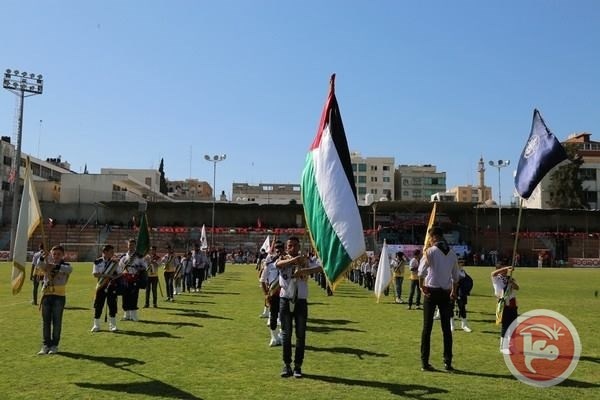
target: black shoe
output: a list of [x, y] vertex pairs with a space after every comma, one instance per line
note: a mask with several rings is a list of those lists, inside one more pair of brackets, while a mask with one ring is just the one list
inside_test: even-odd
[[436, 371], [435, 370], [430, 364], [425, 364], [421, 367], [421, 371], [426, 372]]
[[455, 371], [454, 370], [454, 369], [451, 364], [452, 363], [444, 363], [444, 369], [449, 372]]
[[300, 367], [295, 367], [293, 371], [293, 374], [294, 378], [302, 378], [302, 374], [301, 369]]
[[280, 375], [282, 378], [286, 378], [292, 376], [292, 370], [289, 364], [285, 364], [280, 374]]
[[157, 304], [154, 304], [153, 306], [154, 308], [158, 308]]

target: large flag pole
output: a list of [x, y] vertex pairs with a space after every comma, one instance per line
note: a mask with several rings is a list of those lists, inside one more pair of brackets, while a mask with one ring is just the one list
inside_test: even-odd
[[324, 273], [332, 290], [343, 280], [345, 272], [352, 266], [352, 262], [365, 253], [365, 244], [363, 228], [357, 203], [356, 192], [349, 149], [339, 108], [335, 94], [335, 73], [330, 78], [330, 90], [320, 120], [316, 135], [309, 149], [301, 179], [301, 193], [307, 230], [314, 249], [322, 263]]
[[385, 239], [384, 238], [383, 246], [380, 255], [376, 278], [374, 288], [374, 293], [379, 304], [381, 297], [389, 286], [392, 280], [392, 276], [390, 267], [390, 263], [388, 251], [388, 247]]
[[[41, 224], [43, 225], [43, 219], [34, 185], [33, 186], [31, 167], [29, 158], [27, 158], [23, 190], [16, 230], [15, 241], [13, 251], [13, 264], [11, 281], [12, 292], [14, 296], [20, 292], [24, 282], [25, 270], [25, 265], [27, 261], [27, 248], [28, 242], [37, 227]], [[42, 229], [42, 240], [45, 241]], [[15, 186], [18, 187], [18, 181]], [[47, 252], [47, 247], [44, 248]]]
[[511, 288], [510, 283], [515, 265], [518, 240], [520, 228], [523, 205], [523, 199], [528, 199], [536, 188], [551, 169], [563, 161], [568, 159], [567, 153], [561, 144], [547, 126], [539, 111], [534, 108], [531, 130], [526, 144], [521, 154], [515, 176], [515, 188], [520, 197], [519, 204], [519, 211], [511, 264], [512, 267], [507, 274], [507, 281], [502, 298], [500, 298], [496, 307], [496, 324], [500, 324], [503, 314], [504, 306], [510, 295]]

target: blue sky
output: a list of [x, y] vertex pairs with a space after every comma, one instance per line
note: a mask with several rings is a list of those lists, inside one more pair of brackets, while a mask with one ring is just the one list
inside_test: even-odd
[[[44, 94], [26, 99], [22, 150], [42, 158], [61, 156], [77, 171], [99, 172], [102, 167], [131, 168], [157, 168], [162, 157], [168, 179], [194, 177], [212, 183], [212, 164], [204, 160], [204, 154], [227, 154], [227, 160], [218, 164], [216, 189], [230, 195], [232, 182], [267, 183], [298, 183], [308, 147], [312, 141], [328, 89], [329, 75], [336, 72], [336, 90], [350, 148], [366, 156], [394, 156], [397, 164], [434, 164], [447, 174], [447, 187], [478, 183], [476, 168], [480, 155], [486, 160], [510, 159], [512, 166], [501, 171], [503, 204], [513, 196], [513, 171], [529, 133], [533, 109], [538, 107], [551, 130], [563, 141], [570, 133], [587, 131], [600, 141], [600, 50], [599, 1], [362, 1], [118, 1], [2, 1], [0, 66], [44, 75]], [[16, 96], [5, 90], [0, 93], [0, 134], [14, 136]], [[497, 200], [498, 169], [487, 167], [486, 180]]]

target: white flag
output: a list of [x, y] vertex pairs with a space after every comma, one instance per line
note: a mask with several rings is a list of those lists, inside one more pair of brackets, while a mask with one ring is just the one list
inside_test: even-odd
[[267, 253], [270, 253], [271, 249], [270, 241], [270, 237], [268, 234], [265, 240], [259, 250], [263, 250]]
[[392, 276], [390, 265], [390, 261], [388, 253], [388, 248], [385, 240], [384, 239], [383, 247], [380, 256], [374, 288], [374, 292], [377, 298], [377, 303], [379, 303], [380, 298], [388, 287], [391, 282]]
[[201, 231], [201, 250], [207, 250], [208, 248], [207, 238], [206, 234], [205, 225], [203, 224]]
[[13, 264], [11, 281], [12, 291], [13, 295], [19, 293], [24, 282], [25, 276], [25, 267], [27, 260], [27, 246], [29, 239], [35, 230], [42, 221], [42, 216], [36, 192], [32, 181], [30, 164], [28, 159], [26, 165], [26, 169], [24, 179], [23, 193], [20, 208], [16, 231], [15, 242], [13, 250]]

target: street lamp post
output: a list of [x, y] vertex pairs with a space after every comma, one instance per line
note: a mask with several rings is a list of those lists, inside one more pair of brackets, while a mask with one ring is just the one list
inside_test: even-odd
[[43, 79], [42, 75], [7, 69], [4, 74], [3, 81], [3, 87], [15, 94], [19, 97], [17, 137], [17, 142], [15, 155], [13, 162], [14, 179], [12, 185], [12, 193], [11, 234], [10, 248], [11, 258], [13, 258], [14, 246], [17, 224], [19, 200], [19, 191], [21, 159], [21, 150], [22, 138], [23, 120], [24, 98], [36, 95], [41, 95], [43, 91]]
[[208, 155], [204, 156], [205, 160], [213, 163], [213, 193], [212, 206], [211, 241], [211, 248], [214, 248], [214, 240], [215, 218], [215, 214], [216, 192], [216, 165], [217, 163], [226, 159], [226, 153], [221, 155], [215, 155], [212, 157]]
[[501, 195], [501, 176], [500, 171], [501, 169], [510, 165], [510, 160], [500, 160], [496, 161], [489, 161], [489, 165], [498, 169], [498, 231], [497, 235], [498, 235], [497, 239], [498, 247], [497, 252], [500, 257], [502, 244], [501, 235], [502, 220], [501, 213], [502, 208]]

